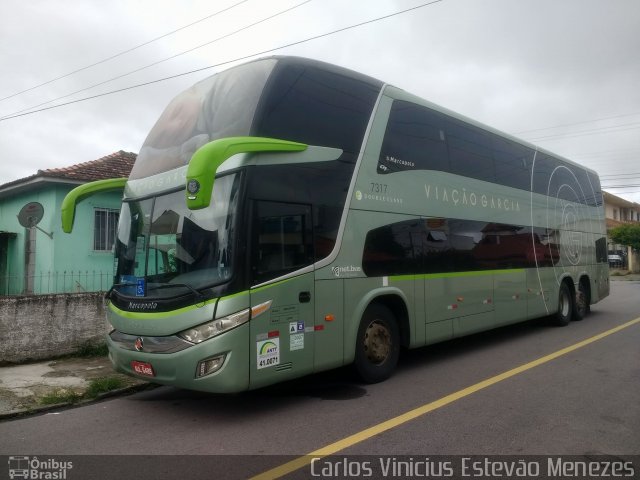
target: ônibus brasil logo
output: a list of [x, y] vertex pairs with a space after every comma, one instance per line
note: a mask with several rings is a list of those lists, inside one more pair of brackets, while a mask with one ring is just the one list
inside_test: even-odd
[[67, 471], [73, 469], [73, 462], [69, 461], [60, 461], [55, 459], [49, 458], [43, 460], [37, 457], [21, 456], [9, 456], [8, 460], [9, 478], [13, 480], [17, 478], [26, 479], [34, 479], [67, 480]]

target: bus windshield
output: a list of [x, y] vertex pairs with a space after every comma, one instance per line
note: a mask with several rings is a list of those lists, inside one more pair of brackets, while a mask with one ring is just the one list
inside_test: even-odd
[[142, 278], [145, 290], [144, 295], [151, 297], [169, 297], [184, 293], [185, 288], [198, 290], [228, 281], [232, 277], [239, 187], [242, 175], [237, 173], [221, 177], [216, 182], [211, 204], [208, 208], [193, 211], [186, 208], [184, 190], [176, 191], [155, 197], [123, 202], [119, 222], [115, 253], [115, 290], [123, 295], [136, 295], [135, 287]]
[[276, 62], [275, 60], [266, 59], [252, 62], [219, 73], [198, 83], [175, 98], [166, 108], [148, 135], [140, 151], [130, 175], [130, 179], [138, 179], [177, 168], [187, 164], [196, 150], [207, 143], [220, 138], [249, 135], [253, 117], [265, 84]]

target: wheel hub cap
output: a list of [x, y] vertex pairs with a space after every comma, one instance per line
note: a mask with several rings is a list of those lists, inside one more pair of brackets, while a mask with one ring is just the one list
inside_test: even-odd
[[377, 365], [384, 363], [390, 354], [391, 348], [391, 336], [389, 330], [383, 324], [378, 321], [373, 321], [367, 328], [364, 339], [364, 350], [369, 361]]

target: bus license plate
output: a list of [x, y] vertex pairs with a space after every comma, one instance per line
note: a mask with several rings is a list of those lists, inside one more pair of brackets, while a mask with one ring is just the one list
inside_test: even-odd
[[150, 377], [154, 377], [155, 373], [151, 364], [146, 362], [132, 361], [131, 365], [135, 373], [146, 376]]

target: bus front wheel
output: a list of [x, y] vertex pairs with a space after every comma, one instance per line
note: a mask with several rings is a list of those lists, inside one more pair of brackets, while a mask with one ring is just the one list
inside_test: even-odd
[[400, 350], [398, 325], [393, 314], [386, 306], [379, 304], [371, 304], [365, 311], [360, 323], [357, 336], [354, 366], [357, 374], [365, 383], [376, 383], [385, 380], [391, 376], [397, 364]]
[[558, 303], [558, 310], [555, 316], [555, 324], [558, 326], [565, 326], [569, 324], [572, 318], [574, 309], [574, 295], [572, 295], [571, 291], [566, 282], [560, 284]]

